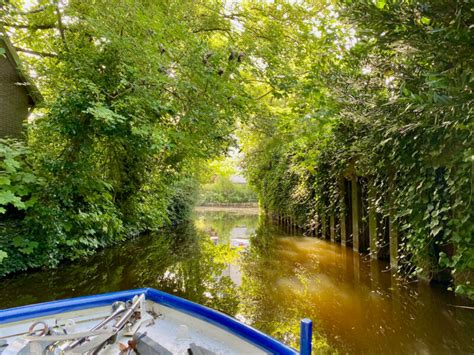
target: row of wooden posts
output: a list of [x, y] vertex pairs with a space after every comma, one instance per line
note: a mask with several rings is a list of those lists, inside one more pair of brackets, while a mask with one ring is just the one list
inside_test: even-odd
[[369, 253], [372, 259], [389, 259], [391, 267], [397, 267], [398, 261], [399, 236], [391, 214], [387, 216], [382, 216], [377, 212], [373, 204], [374, 196], [370, 196], [366, 181], [362, 177], [352, 176], [343, 180], [341, 186], [344, 199], [344, 207], [339, 215], [334, 214], [317, 216], [314, 222], [309, 225], [302, 226], [297, 224], [295, 217], [278, 214], [272, 214], [273, 218], [283, 227], [291, 233], [303, 232], [308, 235], [314, 236], [340, 243], [344, 246], [350, 247], [358, 253]]

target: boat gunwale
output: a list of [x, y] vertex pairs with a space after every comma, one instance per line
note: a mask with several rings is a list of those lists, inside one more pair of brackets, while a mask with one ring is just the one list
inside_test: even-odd
[[278, 354], [299, 354], [296, 350], [280, 342], [272, 337], [221, 312], [182, 298], [151, 288], [140, 288], [131, 290], [121, 291], [95, 295], [78, 297], [35, 304], [0, 310], [0, 325], [1, 325], [33, 318], [86, 309], [99, 307], [109, 305], [116, 301], [125, 301], [144, 292], [146, 299], [182, 312], [205, 321], [231, 333], [267, 351]]

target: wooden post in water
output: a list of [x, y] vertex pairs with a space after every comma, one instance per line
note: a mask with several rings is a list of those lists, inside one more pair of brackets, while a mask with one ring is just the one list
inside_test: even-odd
[[327, 218], [325, 213], [323, 213], [322, 216], [322, 233], [321, 237], [322, 239], [326, 239], [327, 235]]
[[360, 217], [361, 213], [360, 212], [360, 196], [359, 187], [357, 181], [357, 176], [354, 174], [351, 179], [351, 185], [352, 189], [351, 193], [352, 207], [352, 220], [353, 250], [359, 253], [359, 243], [360, 231], [359, 229], [361, 224]]
[[369, 198], [369, 210], [368, 219], [369, 229], [370, 251], [371, 259], [378, 259], [380, 247], [379, 246], [380, 240], [379, 242], [377, 227], [377, 219], [375, 201], [375, 191], [373, 185], [371, 185], [368, 192]]
[[355, 253], [353, 255], [353, 264], [354, 280], [356, 283], [360, 283], [361, 277], [361, 264], [360, 266], [361, 257], [359, 254]]
[[335, 217], [334, 213], [331, 213], [330, 218], [330, 238], [331, 242], [335, 242], [336, 240], [336, 230], [335, 221]]
[[376, 290], [379, 288], [380, 284], [380, 276], [379, 263], [377, 260], [373, 259], [370, 262], [370, 271], [371, 275], [370, 280], [371, 278], [371, 283], [372, 289]]
[[322, 220], [320, 215], [318, 213], [317, 220], [317, 237], [320, 238], [322, 237]]
[[313, 218], [313, 236], [316, 237], [318, 236], [318, 217], [316, 214]]
[[347, 234], [345, 218], [345, 212], [342, 211], [340, 214], [340, 238], [341, 244], [342, 246], [346, 246], [346, 242]]
[[398, 266], [398, 249], [399, 245], [398, 238], [398, 232], [395, 225], [393, 221], [394, 221], [393, 213], [390, 214], [389, 225], [389, 230], [390, 260], [390, 264], [392, 268], [394, 268]]
[[390, 262], [390, 266], [395, 269], [398, 265], [398, 253], [399, 241], [398, 232], [396, 226], [394, 222], [395, 218], [394, 193], [394, 178], [393, 173], [389, 173], [389, 204], [390, 202], [389, 211], [389, 242]]
[[346, 218], [346, 206], [345, 199], [346, 191], [345, 187], [344, 178], [342, 178], [339, 183], [340, 185], [340, 204], [341, 208], [340, 217], [340, 236], [341, 244], [342, 246], [346, 246], [347, 237]]

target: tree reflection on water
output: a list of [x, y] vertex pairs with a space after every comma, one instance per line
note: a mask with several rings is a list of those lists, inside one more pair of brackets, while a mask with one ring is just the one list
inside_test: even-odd
[[444, 291], [421, 283], [408, 285], [400, 283], [387, 272], [387, 262], [373, 261], [337, 244], [315, 238], [292, 236], [273, 226], [263, 216], [222, 212], [197, 213], [194, 223], [186, 223], [173, 230], [151, 233], [104, 250], [99, 254], [79, 262], [64, 264], [58, 269], [19, 274], [1, 281], [0, 303], [3, 308], [72, 297], [143, 287], [153, 287], [225, 312], [296, 348], [299, 341], [299, 319], [310, 317], [314, 324], [314, 346], [318, 353], [337, 351], [355, 353], [415, 352], [424, 353], [472, 353], [474, 349], [472, 334], [474, 315], [472, 311], [451, 306], [465, 302]]
[[[239, 314], [247, 323], [298, 349], [299, 339], [299, 320], [308, 316], [316, 314], [316, 305], [307, 297], [310, 284], [315, 281], [315, 276], [296, 262], [289, 266], [282, 257], [276, 243], [280, 237], [277, 229], [272, 227], [262, 218], [259, 227], [251, 239], [250, 247], [244, 252], [241, 261], [243, 280], [240, 290], [241, 298]], [[317, 319], [313, 318], [313, 348], [318, 353], [332, 352], [324, 337], [320, 332]]]
[[188, 223], [171, 232], [154, 233], [136, 238], [126, 243], [107, 249], [96, 255], [78, 263], [63, 264], [59, 269], [20, 274], [2, 281], [2, 289], [0, 296], [1, 308], [6, 308], [45, 301], [144, 287], [153, 287], [220, 310], [231, 315], [237, 314], [238, 296], [237, 287], [228, 276], [222, 276], [224, 271], [237, 255], [227, 244], [215, 245], [205, 233], [196, 229], [192, 223]]

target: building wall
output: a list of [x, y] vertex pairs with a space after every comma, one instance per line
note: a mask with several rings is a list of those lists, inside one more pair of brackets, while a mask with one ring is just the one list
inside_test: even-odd
[[28, 91], [25, 86], [17, 84], [21, 81], [15, 66], [9, 57], [0, 56], [0, 137], [10, 136], [15, 137], [21, 137], [22, 134], [23, 124], [26, 120], [28, 115], [29, 103]]

